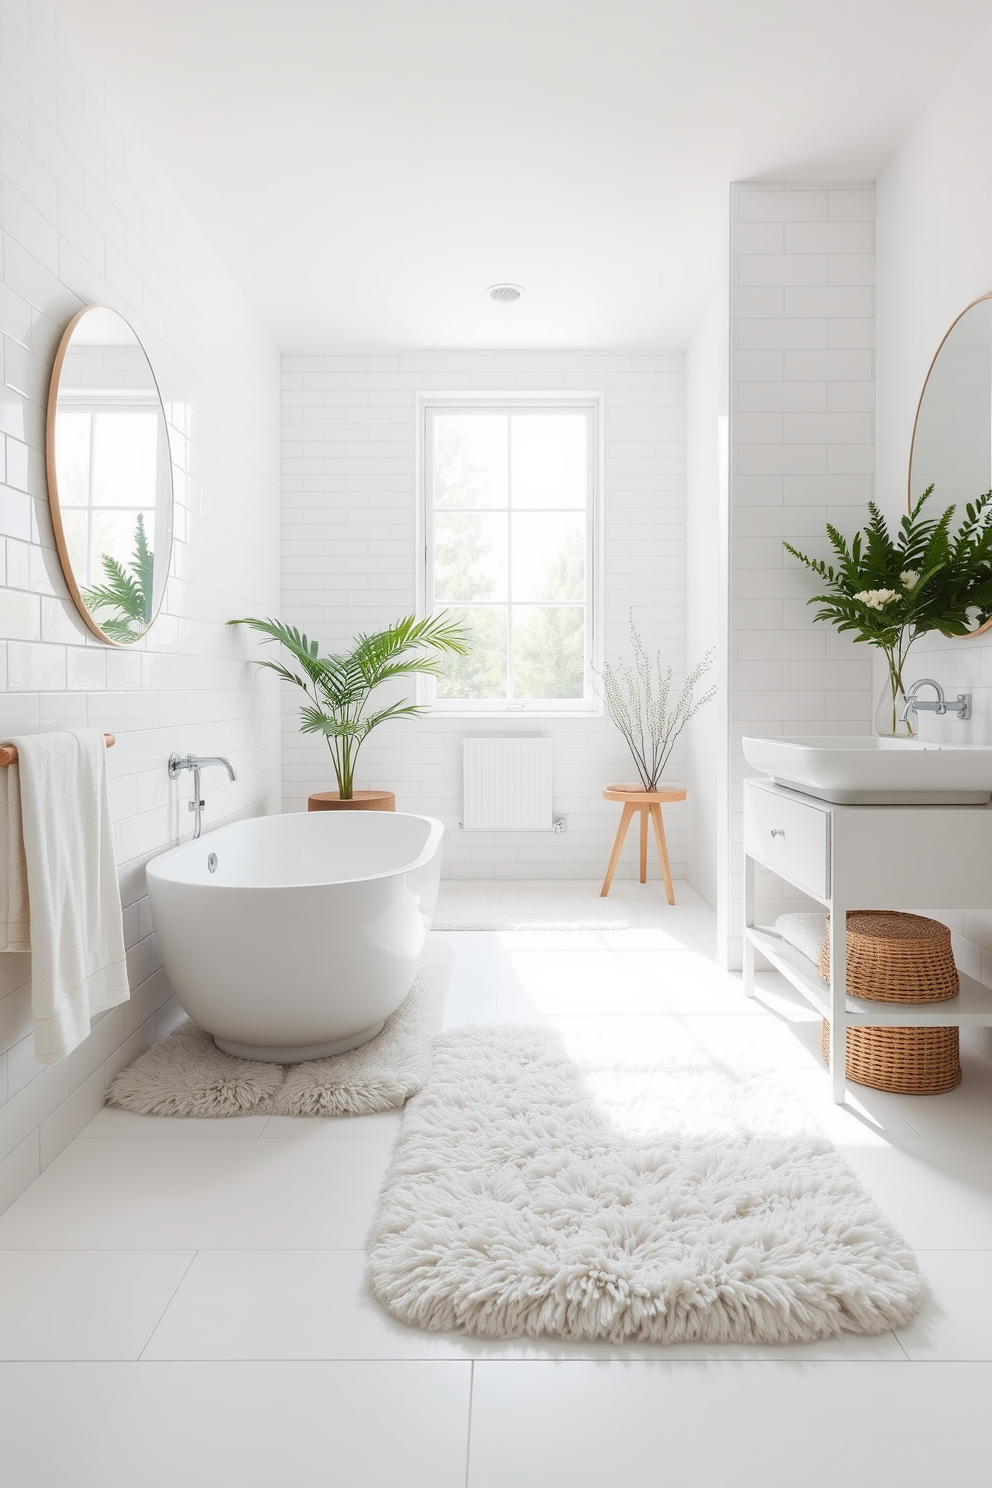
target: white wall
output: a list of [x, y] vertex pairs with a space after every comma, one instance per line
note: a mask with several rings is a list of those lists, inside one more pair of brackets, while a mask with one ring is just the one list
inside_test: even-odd
[[[246, 665], [247, 639], [223, 625], [229, 617], [278, 606], [278, 356], [265, 334], [141, 141], [55, 30], [48, 8], [0, 0], [0, 185], [3, 233], [0, 315], [3, 354], [0, 510], [0, 736], [86, 726], [117, 733], [118, 743], [108, 756], [116, 848], [121, 877], [132, 1001], [106, 1014], [70, 1058], [45, 1068], [34, 1063], [28, 955], [0, 955], [0, 1207], [11, 1202], [99, 1107], [108, 1078], [171, 1025], [176, 1016], [151, 930], [143, 878], [147, 858], [188, 833], [187, 787], [168, 782], [165, 760], [172, 749], [229, 754], [241, 777], [233, 786], [215, 772], [204, 776], [211, 825], [228, 816], [277, 809], [279, 786], [278, 695]], [[107, 647], [88, 634], [68, 600], [54, 547], [45, 483], [44, 418], [51, 365], [62, 330], [80, 305], [97, 302], [116, 308], [132, 323], [150, 356], [168, 408], [176, 488], [176, 544], [164, 611], [146, 641], [125, 649]]]
[[[602, 391], [605, 404], [605, 610], [607, 655], [625, 649], [630, 606], [649, 646], [658, 646], [681, 671], [684, 651], [684, 358], [681, 354], [628, 355], [565, 353], [451, 353], [357, 356], [287, 356], [283, 358], [283, 617], [334, 650], [346, 646], [355, 630], [380, 627], [415, 608], [415, 398], [417, 391]], [[619, 809], [600, 798], [604, 783], [631, 778], [632, 766], [622, 739], [606, 719], [516, 720], [431, 718], [382, 726], [362, 749], [355, 784], [396, 789], [399, 808], [438, 815], [446, 825], [445, 873], [460, 878], [599, 878], [604, 874]], [[568, 818], [566, 834], [460, 834], [461, 740], [467, 733], [550, 733], [554, 743], [554, 809]], [[283, 749], [286, 810], [302, 809], [311, 790], [334, 788], [325, 744], [297, 732], [298, 702], [286, 688]], [[684, 861], [682, 809], [665, 811], [674, 872], [681, 875]], [[634, 874], [634, 841], [629, 842], [621, 874]], [[674, 758], [670, 778], [681, 777], [682, 756]]]
[[[829, 519], [846, 529], [860, 524], [873, 489], [874, 191], [872, 185], [743, 184], [731, 192], [731, 461], [730, 654], [729, 659], [731, 888], [720, 930], [720, 953], [729, 965], [739, 965], [741, 898], [741, 780], [749, 773], [738, 744], [743, 735], [834, 734], [870, 732], [873, 711], [870, 657], [827, 625], [815, 624], [805, 599], [816, 590], [810, 576], [782, 549], [783, 538], [812, 553], [825, 554], [824, 525]], [[766, 922], [786, 907], [780, 880], [761, 873], [757, 885], [759, 919]]]
[[727, 731], [727, 573], [728, 545], [726, 541], [728, 369], [728, 292], [726, 287], [711, 303], [688, 347], [686, 357], [686, 666], [691, 667], [710, 651], [714, 652], [714, 665], [704, 681], [718, 685], [718, 696], [692, 719], [686, 731], [686, 879], [715, 908], [726, 850], [722, 828], [725, 802], [721, 786], [726, 767]]
[[[949, 325], [970, 301], [992, 291], [992, 137], [989, 130], [986, 102], [992, 57], [992, 34], [985, 34], [878, 180], [878, 411], [877, 462], [879, 501], [894, 518], [905, 510], [909, 449], [917, 402], [932, 358]], [[973, 721], [964, 725], [956, 719], [921, 719], [921, 736], [992, 743], [992, 634], [971, 640], [955, 641], [927, 637], [912, 651], [907, 677], [935, 676], [949, 693], [973, 692]], [[955, 929], [955, 953], [960, 967], [992, 986], [992, 905], [988, 911], [938, 915]]]

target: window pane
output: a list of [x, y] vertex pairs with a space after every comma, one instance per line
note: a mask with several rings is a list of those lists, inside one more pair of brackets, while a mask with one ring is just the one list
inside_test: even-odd
[[554, 607], [514, 606], [512, 610], [513, 638], [513, 698], [582, 699], [584, 688], [584, 607]]
[[89, 517], [86, 509], [62, 509], [61, 514], [63, 531], [74, 575], [81, 576], [86, 583], [92, 583], [92, 574], [87, 571], [87, 541]]
[[158, 412], [115, 413], [99, 411], [93, 414], [93, 502], [104, 506], [155, 507], [157, 490]]
[[439, 414], [433, 420], [434, 505], [447, 508], [507, 507], [508, 419], [507, 415], [467, 414]]
[[445, 615], [467, 628], [470, 650], [467, 656], [448, 656], [444, 658], [442, 674], [437, 678], [436, 693], [438, 698], [505, 700], [507, 695], [507, 611], [504, 607], [446, 608]]
[[438, 514], [435, 519], [435, 595], [438, 600], [460, 602], [486, 600], [505, 600], [507, 596], [507, 516], [501, 513], [461, 512]]
[[[111, 510], [93, 510], [90, 515], [92, 548], [90, 570], [88, 582], [100, 585], [107, 583], [107, 574], [103, 560], [105, 556], [114, 560], [126, 569], [133, 559], [136, 546], [136, 531], [137, 513], [133, 511]], [[154, 510], [143, 512], [145, 532], [149, 547], [154, 550]]]
[[583, 601], [585, 597], [585, 517], [583, 513], [514, 513], [511, 520], [512, 598], [518, 601]]
[[581, 414], [512, 415], [511, 428], [511, 501], [514, 508], [585, 508], [587, 501], [587, 418]]
[[57, 422], [56, 449], [56, 465], [59, 502], [60, 506], [85, 506], [89, 501], [90, 457], [90, 414], [79, 410], [60, 409]]

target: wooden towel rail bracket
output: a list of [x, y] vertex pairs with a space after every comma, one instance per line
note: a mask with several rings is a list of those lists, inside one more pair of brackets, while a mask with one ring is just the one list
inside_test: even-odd
[[[16, 746], [8, 745], [6, 746], [0, 746], [0, 767], [7, 767], [18, 762], [18, 752]], [[110, 733], [105, 733], [104, 736], [107, 748], [112, 747], [116, 741], [115, 735]]]

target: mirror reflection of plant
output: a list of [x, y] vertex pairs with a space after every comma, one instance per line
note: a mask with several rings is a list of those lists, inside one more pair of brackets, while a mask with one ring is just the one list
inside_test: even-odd
[[974, 628], [976, 612], [980, 623], [992, 615], [992, 490], [965, 506], [965, 518], [955, 532], [950, 531], [956, 506], [948, 506], [939, 517], [925, 516], [922, 509], [935, 488], [931, 485], [901, 520], [895, 538], [875, 502], [868, 502], [869, 522], [849, 541], [830, 523], [825, 529], [836, 559], [836, 565], [806, 555], [786, 541], [783, 547], [826, 584], [828, 590], [806, 601], [820, 606], [813, 619], [832, 622], [839, 631], [851, 632], [855, 642], [869, 643], [883, 652], [888, 668], [885, 732], [896, 733], [902, 726], [909, 737], [914, 731], [910, 722], [903, 725], [900, 716], [905, 699], [903, 671], [911, 645], [923, 634], [936, 631], [952, 636], [964, 635]]
[[[143, 513], [139, 513], [136, 520], [134, 556], [126, 567], [105, 552], [100, 559], [107, 583], [83, 589], [82, 596], [88, 610], [93, 613], [104, 633], [111, 639], [122, 642], [138, 640], [147, 630], [152, 619], [154, 566], [154, 554], [147, 542]], [[103, 608], [117, 611], [106, 618], [95, 613]]]
[[694, 715], [716, 695], [716, 687], [711, 686], [699, 696], [695, 696], [695, 689], [713, 663], [714, 651], [708, 651], [703, 658], [687, 675], [680, 694], [672, 707], [670, 701], [673, 668], [669, 665], [663, 666], [660, 652], [648, 655], [631, 613], [630, 628], [633, 663], [604, 664], [600, 674], [604, 699], [609, 716], [626, 740], [645, 792], [658, 789], [664, 769], [680, 734]]
[[301, 688], [310, 701], [300, 709], [300, 732], [324, 735], [330, 751], [341, 800], [353, 799], [355, 766], [361, 745], [373, 729], [388, 719], [421, 716], [428, 709], [405, 701], [395, 702], [369, 714], [364, 711], [374, 690], [387, 681], [418, 675], [438, 676], [444, 653], [467, 654], [468, 643], [464, 628], [443, 613], [421, 620], [410, 614], [378, 633], [358, 635], [353, 650], [345, 655], [319, 656], [319, 645], [295, 628], [274, 619], [245, 618], [228, 621], [230, 625], [246, 625], [285, 648], [301, 670], [297, 672], [276, 661], [255, 661], [255, 665], [273, 670], [281, 678]]

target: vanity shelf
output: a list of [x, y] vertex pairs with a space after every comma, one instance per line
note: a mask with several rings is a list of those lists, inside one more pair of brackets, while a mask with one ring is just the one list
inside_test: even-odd
[[[937, 1003], [903, 1004], [881, 1003], [850, 997], [846, 999], [846, 1026], [980, 1026], [992, 1024], [992, 990], [969, 976], [959, 972], [960, 990], [958, 997]], [[771, 930], [749, 926], [747, 933], [753, 945], [807, 1000], [823, 1016], [830, 1017], [830, 987], [817, 974], [812, 962]]]
[[[899, 806], [835, 805], [762, 779], [744, 782], [745, 919], [744, 936], [744, 988], [748, 996], [754, 995], [754, 952], [760, 952], [830, 1023], [830, 1076], [834, 1100], [843, 1103], [846, 1085], [846, 1028], [861, 1026], [992, 1026], [992, 989], [961, 973], [959, 996], [941, 1003], [899, 1004], [869, 1001], [846, 996], [846, 916], [849, 909], [933, 910], [992, 908], [992, 809], [984, 805]], [[754, 924], [754, 877], [756, 865], [769, 870], [824, 906], [830, 915], [831, 983], [824, 982], [808, 959], [769, 929]]]

